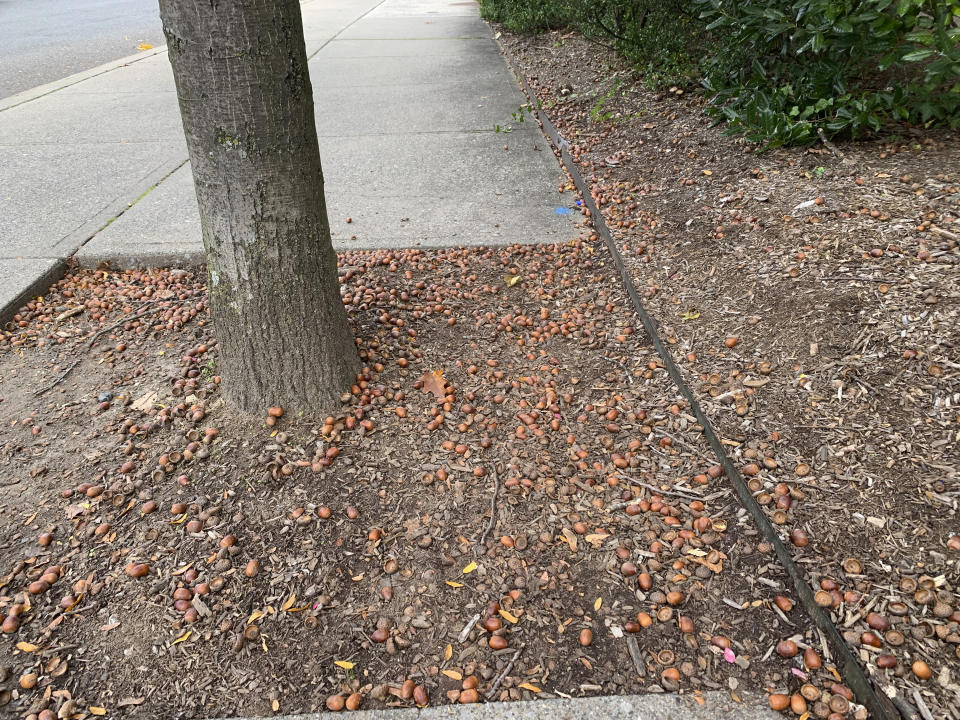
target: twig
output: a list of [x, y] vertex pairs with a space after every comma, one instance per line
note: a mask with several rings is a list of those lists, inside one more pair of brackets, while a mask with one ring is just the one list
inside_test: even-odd
[[475, 626], [481, 618], [481, 614], [477, 612], [466, 625], [461, 632], [458, 638], [458, 642], [461, 643], [465, 642], [470, 632]]
[[65, 380], [67, 376], [76, 366], [81, 361], [81, 357], [72, 362], [63, 373], [48, 386], [41, 389], [35, 392], [33, 396], [37, 397], [51, 390]]
[[646, 673], [642, 658], [636, 638], [631, 634], [627, 634], [625, 637], [629, 653], [634, 664], [637, 673], [639, 677], [645, 677]]
[[956, 241], [960, 241], [960, 235], [951, 232], [935, 226], [929, 227], [929, 231], [947, 238]]
[[918, 690], [915, 688], [912, 692], [912, 696], [922, 717], [926, 720], [934, 720], [933, 716], [923, 700]]
[[844, 154], [835, 147], [827, 138], [822, 128], [818, 128], [817, 130], [819, 138], [826, 148], [835, 156], [841, 159], [844, 159]]
[[694, 489], [682, 491], [674, 490], [665, 490], [621, 474], [617, 476], [634, 485], [638, 485], [658, 494], [665, 495], [672, 495], [691, 500], [701, 500], [703, 495], [698, 495]]
[[[107, 327], [100, 330], [92, 336], [88, 344], [87, 350], [91, 349], [100, 336], [118, 327], [123, 324], [140, 318], [152, 311], [153, 310], [141, 310], [141, 311], [132, 316], [123, 318], [117, 322]], [[151, 300], [143, 304], [142, 308], [153, 304], [157, 301]]]
[[519, 657], [525, 646], [521, 645], [516, 651], [513, 656], [504, 669], [495, 680], [486, 694], [486, 699], [489, 700], [493, 697], [505, 677], [511, 672], [515, 662]]
[[491, 500], [491, 505], [490, 520], [480, 539], [480, 546], [484, 545], [487, 537], [494, 527], [496, 511], [496, 501], [499, 489], [499, 481], [497, 469], [493, 467], [494, 491]]
[[[151, 312], [151, 310], [142, 310], [134, 315], [126, 317], [106, 328], [100, 330], [92, 336], [87, 346], [87, 352], [91, 349], [99, 337], [108, 332], [123, 324], [139, 318]], [[65, 380], [69, 374], [80, 362], [82, 358], [78, 358], [50, 385], [35, 392], [33, 396], [39, 396], [51, 390]], [[151, 305], [157, 301], [152, 300], [145, 302], [144, 306]]]

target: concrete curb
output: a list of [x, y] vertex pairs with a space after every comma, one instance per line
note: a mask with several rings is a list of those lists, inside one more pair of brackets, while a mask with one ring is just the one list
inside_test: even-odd
[[49, 83], [32, 88], [0, 100], [0, 112], [8, 110], [91, 78], [156, 55], [166, 51], [167, 46], [163, 45], [109, 62], [104, 64]]
[[[618, 720], [716, 720], [720, 718], [746, 720], [782, 720], [782, 716], [769, 709], [766, 702], [756, 697], [745, 697], [743, 703], [737, 703], [725, 692], [709, 692], [697, 696], [689, 694], [655, 694], [491, 703], [470, 705], [449, 705], [419, 709], [410, 708], [360, 711], [343, 714], [329, 712], [293, 715], [273, 716], [274, 720], [334, 720], [340, 717], [347, 717], [354, 720]], [[229, 720], [253, 720], [248, 718], [232, 718]]]
[[[45, 294], [51, 285], [63, 277], [67, 268], [67, 262], [62, 259], [55, 259], [51, 265], [34, 277], [20, 290], [8, 298], [6, 296], [0, 303], [0, 326], [9, 322], [21, 307], [36, 296]], [[18, 259], [6, 261], [0, 259], [0, 266], [18, 261]], [[25, 262], [32, 262], [28, 258]]]

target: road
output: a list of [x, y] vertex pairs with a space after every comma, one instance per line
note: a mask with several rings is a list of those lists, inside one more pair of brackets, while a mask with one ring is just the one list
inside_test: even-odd
[[137, 52], [139, 43], [164, 44], [157, 0], [0, 0], [0, 99]]

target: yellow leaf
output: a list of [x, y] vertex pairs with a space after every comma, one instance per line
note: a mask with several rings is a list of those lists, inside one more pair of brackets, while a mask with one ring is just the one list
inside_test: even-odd
[[504, 276], [504, 280], [507, 287], [512, 287], [521, 281], [522, 277], [517, 275], [512, 276], [508, 275]]
[[518, 685], [518, 687], [525, 689], [532, 692], [537, 693], [541, 692], [541, 689], [529, 683], [524, 682]]
[[711, 176], [712, 175], [712, 171], [710, 170], [702, 170], [703, 174], [707, 176]]
[[286, 611], [290, 609], [293, 605], [293, 604], [296, 599], [296, 593], [294, 593], [281, 605], [281, 611]]
[[595, 601], [593, 606], [594, 610], [595, 611], [599, 610], [602, 605], [602, 598], [598, 597]]
[[275, 699], [274, 698], [271, 702], [271, 706], [273, 711], [276, 712], [279, 710], [279, 702]]
[[454, 670], [443, 670], [442, 673], [446, 676], [454, 680], [458, 681], [462, 681], [462, 674]]
[[192, 635], [192, 631], [189, 630], [172, 642], [172, 646], [186, 641]]
[[444, 653], [444, 657], [445, 661], [449, 661], [451, 659], [452, 655], [452, 646], [453, 645], [449, 644], [445, 647]]
[[468, 574], [476, 570], [478, 566], [475, 562], [470, 562], [467, 566], [463, 568], [462, 573], [464, 574]]
[[810, 713], [811, 712], [807, 711], [802, 714], [798, 720], [808, 720], [810, 716]]
[[28, 653], [35, 652], [39, 647], [30, 643], [21, 641], [21, 642], [16, 643], [16, 647], [23, 652]]
[[101, 716], [106, 715], [106, 711], [105, 707], [91, 706], [88, 709], [92, 715]]
[[354, 663], [349, 661], [337, 660], [334, 664], [339, 667], [346, 670], [350, 670], [355, 667]]
[[451, 587], [455, 588], [459, 588], [463, 587], [463, 584], [457, 582], [451, 581], [446, 581], [446, 584]]
[[690, 320], [694, 320], [700, 317], [700, 312], [695, 309], [691, 309], [684, 313], [682, 317], [682, 320], [686, 321]]
[[838, 671], [833, 667], [832, 666], [827, 668], [833, 675], [836, 679], [838, 683], [842, 683], [842, 678]]
[[263, 617], [264, 613], [260, 611], [254, 611], [249, 617], [247, 623], [248, 625]]
[[509, 623], [515, 624], [519, 621], [517, 617], [505, 610], [501, 609], [499, 612], [500, 616], [507, 620]]
[[183, 513], [179, 518], [170, 521], [169, 524], [180, 524], [184, 522], [187, 516], [187, 513]]
[[153, 44], [145, 43], [145, 42], [137, 45], [137, 49], [141, 51], [144, 51], [149, 50], [153, 48]]

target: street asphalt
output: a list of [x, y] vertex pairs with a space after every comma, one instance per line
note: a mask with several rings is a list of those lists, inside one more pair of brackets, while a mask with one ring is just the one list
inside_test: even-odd
[[0, 99], [137, 52], [139, 44], [159, 46], [164, 43], [157, 0], [0, 0]]
[[[536, 124], [519, 112], [525, 99], [474, 4], [441, 0], [309, 0], [301, 4], [332, 232], [336, 248], [426, 247], [567, 241], [579, 234], [565, 196], [556, 192], [563, 173]], [[200, 265], [203, 259], [200, 225], [172, 75], [164, 48], [157, 48], [0, 100], [0, 310], [0, 320], [28, 296], [36, 294], [69, 256], [90, 267], [109, 261], [113, 266]]]

